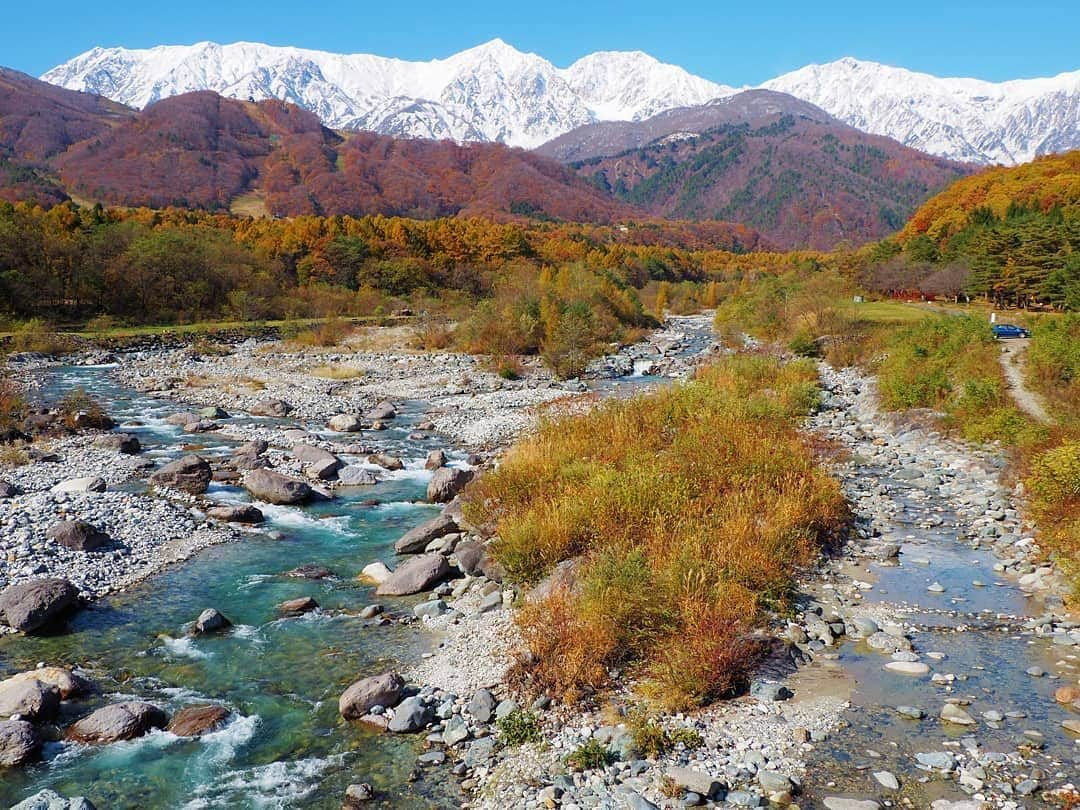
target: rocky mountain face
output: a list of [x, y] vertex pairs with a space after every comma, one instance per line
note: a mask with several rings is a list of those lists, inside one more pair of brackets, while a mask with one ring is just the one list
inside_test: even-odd
[[596, 124], [562, 136], [538, 150], [545, 155], [561, 158], [601, 189], [661, 217], [696, 220], [711, 219], [738, 221], [754, 228], [771, 243], [784, 249], [802, 247], [828, 249], [843, 241], [856, 244], [881, 238], [896, 230], [926, 197], [976, 168], [924, 154], [884, 137], [867, 134], [847, 125], [808, 103], [771, 91], [753, 90], [705, 106], [668, 112], [636, 124]]
[[[347, 55], [250, 43], [161, 46], [149, 49], [95, 48], [49, 71], [41, 78], [63, 87], [98, 94], [137, 109], [176, 94], [208, 89], [239, 100], [281, 99], [307, 109], [332, 128], [368, 130], [397, 137], [492, 141], [532, 148], [581, 126], [610, 121], [641, 121], [667, 110], [700, 105], [735, 94], [735, 89], [696, 76], [639, 52], [597, 52], [561, 69], [537, 55], [520, 52], [498, 39], [449, 57], [425, 62], [412, 62], [365, 54]], [[805, 100], [857, 129], [890, 137], [915, 149], [956, 160], [984, 164], [1025, 162], [1037, 155], [1080, 147], [1080, 71], [1051, 78], [997, 82], [944, 78], [849, 58], [822, 65], [811, 65], [768, 81], [760, 86]]]
[[994, 83], [972, 79], [944, 78], [846, 57], [830, 64], [809, 66], [764, 83], [763, 87], [802, 98], [820, 107], [846, 123], [863, 131], [884, 135], [918, 150], [966, 162], [1011, 165], [1029, 161], [1038, 155], [1080, 148], [1080, 70], [1055, 77]]
[[645, 118], [670, 107], [697, 104], [734, 91], [697, 77], [675, 66], [666, 65], [641, 52], [592, 53], [563, 71], [535, 54], [522, 53], [498, 39], [443, 59], [414, 63], [367, 54], [346, 55], [249, 43], [222, 45], [206, 42], [190, 46], [164, 46], [143, 50], [99, 47], [49, 71], [42, 79], [69, 89], [98, 94], [139, 109], [166, 97], [207, 89], [231, 98], [247, 100], [281, 99], [311, 111], [332, 128], [365, 130], [401, 137], [500, 142], [530, 148], [579, 126], [599, 120]]

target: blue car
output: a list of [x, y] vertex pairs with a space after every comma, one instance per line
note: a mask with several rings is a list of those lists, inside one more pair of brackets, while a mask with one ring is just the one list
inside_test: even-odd
[[993, 324], [992, 330], [995, 337], [999, 339], [1022, 338], [1030, 338], [1030, 333], [1027, 329], [1011, 324]]

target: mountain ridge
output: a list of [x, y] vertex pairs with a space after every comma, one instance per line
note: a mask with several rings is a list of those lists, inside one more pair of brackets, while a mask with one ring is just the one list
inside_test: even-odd
[[[46, 72], [42, 79], [65, 87], [99, 94], [139, 109], [170, 94], [208, 89], [239, 99], [279, 98], [309, 109], [332, 128], [367, 130], [400, 137], [502, 142], [531, 149], [581, 126], [612, 120], [645, 120], [665, 110], [698, 105], [739, 92], [735, 88], [703, 78], [640, 51], [598, 51], [560, 69], [537, 54], [523, 53], [498, 38], [442, 59], [417, 62], [368, 54], [346, 54], [245, 42], [222, 45], [210, 42], [147, 49], [95, 48]], [[995, 82], [964, 78], [944, 78], [845, 56], [832, 62], [805, 66], [762, 83], [758, 88], [784, 92], [816, 105], [848, 125], [942, 157], [983, 164], [1026, 162], [1037, 155], [1080, 148], [1080, 71], [1061, 73], [1053, 77]]]

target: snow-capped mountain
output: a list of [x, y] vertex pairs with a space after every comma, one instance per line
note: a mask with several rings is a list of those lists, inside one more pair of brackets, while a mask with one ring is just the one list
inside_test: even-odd
[[1080, 71], [1044, 78], [996, 83], [964, 78], [943, 78], [848, 57], [823, 65], [811, 65], [766, 82], [762, 87], [796, 96], [817, 105], [849, 125], [874, 134], [885, 135], [922, 151], [966, 162], [1014, 164], [1029, 161], [1037, 155], [1080, 148]]
[[[521, 52], [497, 39], [441, 60], [415, 62], [364, 54], [347, 55], [250, 43], [161, 46], [149, 49], [96, 48], [44, 74], [43, 80], [74, 90], [92, 92], [139, 109], [166, 96], [207, 89], [235, 98], [280, 98], [309, 109], [330, 127], [363, 129], [396, 136], [501, 142], [532, 148], [581, 126], [602, 121], [640, 121], [670, 109], [695, 106], [736, 93], [735, 89], [703, 79], [641, 52], [594, 52], [562, 70], [538, 55]], [[943, 78], [845, 57], [829, 64], [808, 66], [763, 83], [762, 88], [789, 94], [817, 106], [850, 125], [935, 155], [977, 163], [1019, 163], [1044, 153], [1080, 148], [1080, 71], [1049, 78], [993, 83], [979, 80]]]
[[535, 54], [522, 53], [498, 39], [440, 60], [413, 62], [364, 54], [347, 55], [250, 43], [223, 45], [207, 42], [186, 46], [161, 46], [149, 49], [96, 48], [44, 74], [43, 80], [71, 89], [98, 94], [140, 109], [162, 98], [196, 90], [212, 90], [229, 97], [259, 100], [278, 97], [313, 111], [330, 127], [364, 129], [397, 136], [502, 142], [530, 148], [584, 124], [602, 120], [638, 120], [673, 107], [693, 105], [733, 93], [733, 89], [701, 79], [640, 52], [595, 53], [562, 70]]

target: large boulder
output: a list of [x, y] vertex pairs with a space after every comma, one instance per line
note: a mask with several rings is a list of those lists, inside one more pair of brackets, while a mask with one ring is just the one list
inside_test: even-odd
[[0, 499], [5, 499], [13, 497], [17, 495], [19, 491], [17, 487], [9, 482], [0, 480]]
[[141, 449], [141, 445], [137, 437], [133, 435], [124, 433], [111, 433], [99, 437], [94, 441], [95, 446], [104, 449], [111, 450], [125, 454], [132, 455], [139, 453]]
[[166, 417], [164, 421], [168, 424], [175, 426], [182, 427], [188, 424], [198, 422], [201, 418], [198, 414], [191, 412], [179, 412]]
[[83, 797], [65, 798], [51, 789], [43, 789], [34, 795], [11, 807], [10, 810], [96, 810], [93, 804]]
[[75, 586], [65, 579], [49, 578], [26, 581], [8, 586], [0, 595], [0, 621], [21, 632], [30, 633], [52, 627], [79, 605], [79, 594]]
[[152, 704], [139, 701], [129, 701], [102, 707], [69, 727], [66, 733], [67, 739], [77, 742], [95, 744], [104, 744], [133, 739], [144, 735], [154, 728], [164, 728], [169, 720], [164, 712]]
[[404, 680], [395, 672], [390, 672], [366, 678], [351, 684], [339, 698], [339, 711], [346, 720], [356, 720], [367, 714], [371, 708], [378, 705], [388, 709], [397, 706], [401, 699], [405, 684]]
[[110, 542], [111, 538], [106, 534], [87, 522], [80, 520], [66, 520], [55, 524], [47, 530], [46, 535], [49, 539], [69, 549], [81, 551], [93, 551]]
[[380, 403], [364, 414], [365, 418], [372, 421], [383, 421], [395, 418], [397, 414], [396, 410], [391, 402], [385, 401]]
[[304, 503], [312, 497], [311, 487], [306, 483], [288, 477], [272, 471], [263, 469], [256, 469], [248, 472], [244, 479], [244, 485], [254, 498], [273, 504], [291, 505]]
[[201, 612], [193, 624], [191, 630], [191, 635], [202, 635], [218, 632], [232, 626], [232, 622], [219, 611], [214, 608], [208, 608]]
[[316, 462], [307, 466], [306, 472], [309, 476], [320, 481], [331, 481], [338, 478], [338, 471], [343, 467], [343, 462], [337, 458], [333, 458]]
[[29, 722], [22, 720], [2, 720], [0, 724], [0, 767], [9, 767], [22, 765], [34, 761], [39, 757], [41, 748], [41, 740], [33, 726]]
[[262, 523], [265, 518], [261, 510], [250, 504], [235, 504], [233, 505], [223, 505], [211, 508], [207, 510], [208, 517], [227, 522], [250, 524]]
[[358, 577], [361, 581], [378, 585], [383, 583], [391, 577], [393, 572], [381, 561], [376, 561], [365, 566], [360, 573]]
[[339, 483], [346, 486], [361, 486], [374, 485], [378, 480], [372, 472], [359, 466], [351, 465], [338, 470], [337, 474]]
[[445, 513], [441, 513], [409, 531], [395, 542], [395, 552], [402, 554], [412, 554], [422, 552], [432, 540], [442, 537], [447, 534], [459, 531], [459, 527], [452, 517]]
[[288, 615], [300, 615], [318, 609], [319, 605], [315, 599], [309, 596], [305, 596], [283, 601], [277, 605], [278, 612]]
[[257, 401], [250, 409], [250, 414], [258, 416], [275, 417], [279, 418], [287, 416], [293, 409], [291, 405], [283, 400], [272, 398], [268, 398]]
[[429, 589], [446, 578], [450, 571], [448, 562], [441, 554], [432, 553], [421, 555], [405, 562], [394, 571], [389, 578], [378, 586], [376, 593], [380, 595], [401, 596], [419, 593]]
[[268, 448], [268, 443], [263, 440], [253, 440], [237, 447], [232, 454], [232, 467], [240, 471], [270, 467], [270, 461], [262, 456]]
[[338, 457], [330, 451], [321, 447], [302, 442], [293, 445], [291, 452], [294, 458], [304, 464], [313, 464], [319, 462], [330, 460], [338, 461]]
[[456, 546], [452, 556], [453, 560], [460, 571], [470, 576], [477, 576], [482, 574], [482, 565], [487, 552], [483, 544], [473, 541], [460, 543]]
[[396, 708], [394, 714], [387, 727], [389, 731], [397, 733], [415, 733], [423, 730], [431, 720], [432, 716], [431, 710], [418, 695], [402, 701]]
[[21, 719], [36, 723], [47, 722], [53, 719], [59, 710], [60, 700], [60, 692], [56, 687], [33, 679], [22, 680], [10, 679], [0, 683], [0, 718], [10, 718], [18, 714]]
[[9, 682], [38, 680], [42, 683], [56, 687], [59, 692], [61, 700], [65, 700], [90, 694], [94, 689], [93, 683], [88, 679], [65, 668], [53, 666], [43, 666], [14, 675], [1, 682], [0, 686]]
[[361, 420], [358, 416], [351, 414], [337, 414], [328, 421], [328, 428], [337, 432], [357, 432], [361, 430], [363, 425]]
[[446, 465], [447, 459], [444, 451], [440, 449], [436, 449], [429, 452], [425, 460], [425, 469], [432, 470], [436, 470]]
[[404, 469], [404, 462], [399, 458], [383, 453], [369, 455], [368, 459], [369, 463], [379, 466], [391, 471]]
[[434, 472], [427, 488], [427, 500], [434, 503], [445, 503], [450, 501], [474, 478], [474, 472], [470, 470], [464, 470], [447, 467], [441, 467]]
[[96, 476], [87, 476], [63, 481], [53, 486], [50, 491], [55, 494], [75, 494], [96, 493], [105, 492], [107, 485], [103, 478]]
[[210, 464], [200, 456], [192, 454], [181, 458], [165, 465], [150, 476], [150, 480], [153, 484], [195, 494], [205, 493], [213, 477], [213, 472]]
[[231, 715], [230, 711], [223, 706], [211, 704], [188, 705], [176, 712], [167, 727], [168, 731], [180, 737], [194, 737], [217, 730], [225, 724]]

